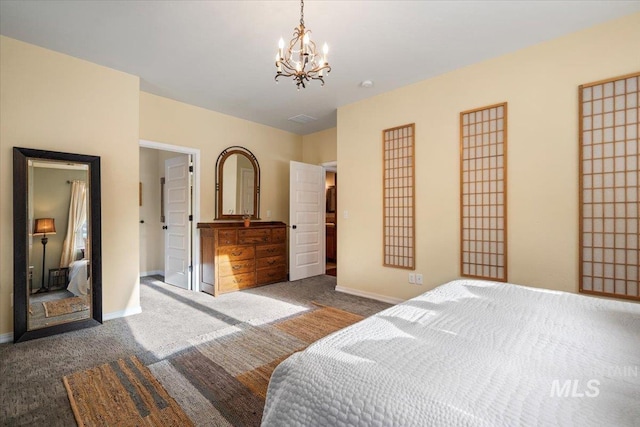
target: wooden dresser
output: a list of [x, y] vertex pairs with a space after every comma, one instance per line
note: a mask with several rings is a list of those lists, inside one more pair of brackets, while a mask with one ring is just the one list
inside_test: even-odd
[[287, 276], [286, 256], [287, 226], [281, 222], [251, 222], [250, 227], [244, 227], [243, 222], [216, 222], [212, 223], [199, 223], [201, 260], [200, 287], [202, 291], [216, 296], [222, 293], [230, 292], [276, 282], [285, 281]]

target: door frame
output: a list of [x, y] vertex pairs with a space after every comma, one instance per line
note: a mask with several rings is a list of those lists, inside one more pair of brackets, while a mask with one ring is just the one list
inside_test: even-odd
[[197, 228], [197, 224], [200, 220], [200, 149], [169, 144], [141, 139], [139, 139], [139, 148], [147, 148], [184, 154], [191, 155], [193, 160], [194, 172], [192, 177], [193, 179], [192, 211], [193, 219], [191, 222], [191, 264], [192, 268], [191, 275], [191, 281], [189, 289], [196, 292], [200, 292], [200, 272], [198, 267], [200, 264], [199, 239], [199, 233]]

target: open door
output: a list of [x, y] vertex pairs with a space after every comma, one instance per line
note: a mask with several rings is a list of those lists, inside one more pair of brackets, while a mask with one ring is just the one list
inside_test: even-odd
[[190, 288], [190, 244], [191, 238], [189, 217], [191, 203], [189, 166], [190, 162], [188, 154], [165, 160], [165, 183], [166, 201], [165, 214], [166, 220], [165, 225], [165, 264], [164, 281], [169, 284], [188, 289]]
[[325, 270], [325, 176], [324, 168], [320, 166], [290, 161], [290, 216], [289, 273], [291, 281], [324, 274]]

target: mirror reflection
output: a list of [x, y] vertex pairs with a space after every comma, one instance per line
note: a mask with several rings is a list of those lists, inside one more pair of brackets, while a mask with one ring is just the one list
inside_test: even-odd
[[221, 220], [227, 219], [232, 220], [245, 218], [259, 219], [260, 185], [260, 169], [257, 159], [254, 154], [244, 147], [232, 146], [222, 151], [216, 162], [216, 219]]
[[27, 236], [28, 258], [27, 288], [28, 302], [28, 330], [33, 330], [67, 322], [91, 318], [91, 297], [89, 225], [90, 212], [89, 177], [89, 164], [79, 163], [28, 159], [28, 223], [29, 231]]
[[227, 215], [254, 215], [254, 190], [255, 172], [252, 164], [246, 156], [239, 154], [232, 154], [225, 160], [223, 172], [223, 192], [222, 205], [223, 213]]

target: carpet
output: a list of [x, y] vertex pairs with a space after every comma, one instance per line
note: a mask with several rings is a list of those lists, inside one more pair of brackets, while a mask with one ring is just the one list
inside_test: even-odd
[[148, 370], [136, 357], [125, 358], [64, 377], [63, 380], [78, 426], [136, 426], [140, 425], [185, 426], [193, 425], [187, 416]]
[[[147, 366], [153, 381], [175, 401], [178, 407], [194, 425], [213, 425], [256, 426], [260, 425], [269, 380], [275, 368], [290, 355], [305, 348], [316, 340], [363, 319], [363, 317], [340, 309], [315, 304], [311, 310], [272, 323], [257, 326], [246, 323], [234, 324], [205, 336], [201, 336], [189, 347], [178, 349], [159, 358], [157, 351], [139, 355], [140, 361]], [[129, 392], [122, 397], [129, 400], [127, 412], [112, 407], [108, 412], [117, 413], [135, 414], [136, 407]], [[88, 396], [111, 396], [112, 385], [107, 381], [103, 389], [90, 389]], [[101, 414], [106, 403], [101, 399], [94, 399], [98, 408], [85, 412]], [[103, 366], [87, 371], [90, 375], [97, 376], [95, 372]], [[148, 425], [172, 425], [165, 423], [157, 424], [149, 418]], [[109, 423], [115, 425], [129, 425], [117, 420]], [[82, 425], [102, 425], [92, 421]], [[91, 399], [87, 399], [86, 404], [91, 405]], [[82, 372], [70, 377], [86, 374]], [[70, 401], [73, 395], [69, 392]]]
[[89, 310], [89, 305], [87, 302], [87, 297], [76, 296], [76, 297], [67, 298], [43, 302], [45, 317], [53, 317], [82, 311]]

